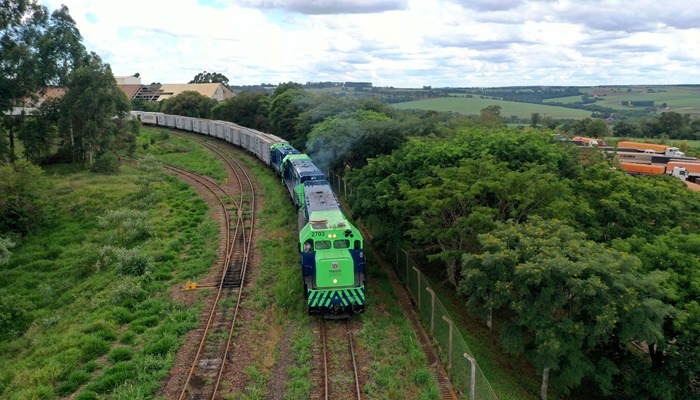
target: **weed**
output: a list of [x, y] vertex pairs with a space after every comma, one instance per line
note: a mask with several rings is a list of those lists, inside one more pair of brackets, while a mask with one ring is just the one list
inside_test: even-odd
[[122, 361], [127, 361], [133, 358], [133, 350], [129, 347], [116, 347], [109, 352], [108, 358], [111, 362], [116, 363]]
[[172, 335], [165, 335], [157, 340], [144, 346], [143, 353], [150, 355], [164, 355], [171, 351], [175, 350], [179, 344], [176, 338]]
[[98, 336], [94, 335], [88, 335], [84, 337], [80, 346], [82, 352], [81, 361], [87, 361], [92, 360], [101, 356], [105, 354], [109, 351], [110, 347], [110, 343], [104, 339]]
[[137, 336], [135, 332], [131, 331], [126, 331], [128, 332], [124, 332], [120, 338], [119, 342], [123, 344], [133, 344]]

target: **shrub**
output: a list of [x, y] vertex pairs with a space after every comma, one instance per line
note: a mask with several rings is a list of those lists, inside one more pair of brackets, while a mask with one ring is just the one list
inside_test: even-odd
[[92, 334], [100, 338], [105, 340], [112, 341], [117, 338], [117, 333], [114, 329], [107, 325], [103, 322], [96, 322], [88, 325], [82, 328], [81, 330], [83, 333]]
[[10, 249], [14, 248], [16, 244], [9, 238], [0, 238], [0, 266], [6, 265], [10, 262], [11, 254]]
[[108, 352], [110, 348], [110, 343], [103, 339], [93, 334], [84, 337], [80, 346], [82, 353], [81, 361], [87, 361], [92, 360], [101, 356]]
[[123, 307], [115, 307], [112, 311], [113, 318], [118, 324], [122, 325], [128, 323], [132, 321], [134, 317], [131, 312], [127, 309]]
[[124, 243], [128, 243], [137, 240], [148, 238], [153, 234], [154, 230], [153, 224], [149, 221], [147, 212], [130, 209], [119, 209], [117, 210], [108, 210], [104, 215], [97, 218], [98, 225], [102, 228], [111, 228], [116, 229], [116, 239]]
[[134, 278], [127, 277], [118, 284], [111, 297], [111, 302], [116, 305], [127, 307], [132, 304], [134, 305], [144, 299], [146, 295], [146, 291], [141, 288], [141, 283]]
[[69, 375], [66, 381], [59, 386], [57, 390], [60, 395], [66, 396], [73, 393], [83, 384], [90, 380], [91, 376], [90, 374], [84, 370], [73, 370]]
[[152, 271], [154, 266], [150, 258], [142, 252], [140, 248], [129, 249], [110, 246], [105, 246], [99, 249], [102, 265], [115, 265], [116, 272], [125, 275], [140, 276]]
[[75, 400], [96, 400], [98, 399], [97, 395], [98, 394], [93, 391], [89, 390], [84, 390], [82, 393], [75, 397]]
[[130, 360], [133, 356], [133, 350], [129, 347], [116, 347], [110, 351], [108, 357], [111, 362], [116, 363], [122, 361], [126, 361]]
[[133, 379], [136, 377], [134, 369], [134, 364], [128, 361], [126, 362], [120, 362], [116, 364], [111, 368], [105, 370], [104, 374], [98, 377], [93, 383], [88, 386], [89, 390], [92, 390], [98, 393], [107, 393], [126, 381]]
[[148, 327], [152, 327], [156, 326], [160, 322], [160, 318], [159, 317], [155, 315], [151, 315], [151, 316], [144, 317], [134, 320], [133, 323], [135, 325], [142, 325]]
[[144, 346], [144, 353], [151, 355], [164, 355], [178, 347], [178, 343], [175, 337], [171, 335], [164, 335], [163, 337], [155, 341]]
[[113, 152], [108, 152], [98, 157], [93, 164], [90, 171], [97, 173], [110, 174], [118, 174], [121, 163], [117, 156]]
[[133, 344], [136, 337], [136, 334], [132, 331], [128, 331], [123, 333], [119, 341], [120, 343], [125, 344]]

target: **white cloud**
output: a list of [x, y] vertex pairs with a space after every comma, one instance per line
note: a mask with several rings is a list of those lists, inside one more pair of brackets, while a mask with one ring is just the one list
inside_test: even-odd
[[92, 0], [43, 0], [51, 10], [66, 4], [77, 23], [88, 49], [100, 54], [118, 76], [140, 72], [144, 82], [184, 83], [203, 70], [221, 72], [230, 78], [232, 84], [274, 83], [287, 81], [346, 80], [372, 81], [375, 85], [408, 86], [477, 86], [637, 83], [700, 83], [700, 29], [695, 26], [700, 17], [700, 4], [667, 3], [645, 0], [631, 2], [615, 0], [581, 2], [572, 0], [477, 0], [347, 0], [330, 2], [318, 0], [165, 0], [111, 2]]

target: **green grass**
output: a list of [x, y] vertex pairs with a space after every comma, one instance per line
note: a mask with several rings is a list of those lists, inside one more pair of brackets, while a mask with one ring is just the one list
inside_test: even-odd
[[[0, 279], [3, 296], [14, 298], [24, 311], [9, 323], [0, 340], [0, 397], [9, 399], [50, 398], [82, 393], [75, 398], [94, 398], [96, 393], [124, 399], [142, 393], [144, 398], [152, 396], [170, 367], [183, 334], [198, 325], [200, 303], [189, 309], [169, 299], [171, 287], [189, 277], [203, 274], [215, 258], [217, 226], [205, 217], [209, 209], [191, 188], [172, 178], [153, 186], [150, 193], [144, 193], [136, 182], [141, 172], [123, 165], [121, 174], [106, 176], [85, 172], [72, 173], [72, 167], [58, 166], [47, 169], [45, 186], [54, 207], [50, 224], [40, 232], [20, 239], [8, 266], [4, 267]], [[99, 249], [106, 245], [113, 245], [115, 229], [98, 227], [97, 220], [107, 209], [132, 208], [144, 211], [153, 226], [152, 234], [129, 244], [151, 259], [154, 267], [147, 275], [134, 276], [119, 274], [115, 266], [101, 259]], [[119, 347], [118, 342], [134, 347]]]
[[[143, 126], [138, 141], [138, 147], [137, 157], [141, 157], [147, 153], [152, 154], [161, 162], [214, 178], [220, 182], [226, 177], [226, 171], [222, 160], [215, 154], [197, 142], [182, 137], [182, 136], [194, 138], [200, 136], [192, 133], [174, 131], [164, 128]], [[149, 144], [147, 149], [143, 149], [143, 144]]]
[[579, 119], [586, 118], [591, 116], [591, 111], [572, 109], [561, 107], [543, 105], [499, 100], [475, 98], [457, 97], [448, 97], [413, 101], [393, 104], [396, 109], [414, 109], [458, 112], [467, 115], [480, 115], [480, 110], [492, 105], [500, 105], [502, 108], [501, 115], [507, 118], [514, 115], [520, 118], [530, 118], [532, 113], [538, 113], [560, 119]]

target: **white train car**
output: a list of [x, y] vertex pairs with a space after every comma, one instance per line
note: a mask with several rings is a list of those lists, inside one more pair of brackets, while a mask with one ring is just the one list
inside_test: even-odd
[[156, 115], [157, 125], [160, 126], [166, 126], [166, 115], [161, 113], [159, 113]]
[[166, 115], [165, 123], [165, 127], [166, 126], [170, 128], [174, 128], [176, 126], [175, 123], [176, 118], [172, 115]]
[[217, 130], [216, 137], [217, 137], [222, 140], [225, 140], [225, 121], [217, 121]]
[[225, 122], [222, 124], [223, 128], [223, 140], [236, 146], [240, 146], [240, 133], [237, 129], [235, 124], [229, 122]]
[[157, 113], [147, 112], [142, 112], [140, 116], [141, 121], [143, 124], [156, 125], [157, 123]]
[[203, 135], [209, 135], [209, 120], [197, 119], [196, 120], [198, 124], [199, 130], [198, 132]]
[[189, 117], [182, 117], [183, 119], [183, 129], [186, 131], [193, 131], [193, 119]]
[[241, 138], [241, 142], [240, 147], [248, 151], [251, 151], [253, 145], [254, 139], [254, 133], [250, 130], [246, 128], [241, 128], [240, 131]]

